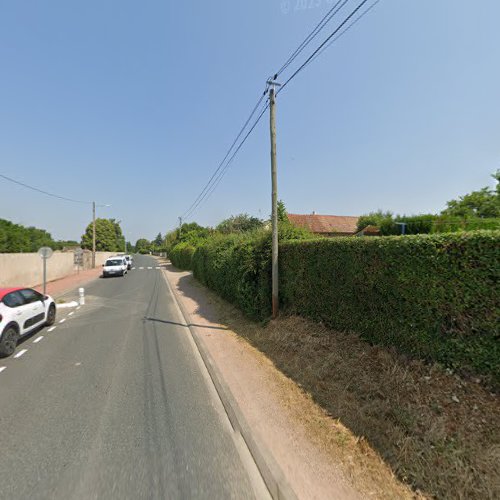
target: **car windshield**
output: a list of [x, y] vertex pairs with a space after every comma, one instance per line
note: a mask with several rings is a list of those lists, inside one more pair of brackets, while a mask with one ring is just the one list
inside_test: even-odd
[[111, 260], [108, 260], [105, 265], [108, 266], [118, 266], [123, 264], [123, 261], [120, 259], [115, 259]]

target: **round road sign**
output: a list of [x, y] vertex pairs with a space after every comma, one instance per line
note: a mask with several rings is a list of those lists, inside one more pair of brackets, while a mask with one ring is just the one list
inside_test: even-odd
[[53, 254], [53, 250], [49, 247], [41, 247], [38, 251], [38, 255], [43, 259], [49, 259], [52, 255]]

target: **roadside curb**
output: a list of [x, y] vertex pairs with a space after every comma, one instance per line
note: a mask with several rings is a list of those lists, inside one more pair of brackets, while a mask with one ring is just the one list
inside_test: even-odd
[[274, 500], [299, 500], [276, 460], [261, 440], [254, 435], [244, 415], [214, 361], [197, 329], [192, 323], [191, 318], [177, 292], [170, 282], [166, 271], [164, 272], [165, 280], [182, 314], [214, 385], [231, 423], [234, 429], [240, 432], [271, 495]]

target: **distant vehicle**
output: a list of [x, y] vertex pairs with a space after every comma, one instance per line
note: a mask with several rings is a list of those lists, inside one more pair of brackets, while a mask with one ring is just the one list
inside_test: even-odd
[[54, 300], [50, 296], [42, 294], [30, 288], [0, 288], [0, 356], [5, 357], [13, 354], [21, 337], [33, 331], [40, 326], [54, 324], [56, 319], [56, 306]]
[[124, 256], [118, 256], [112, 257], [107, 259], [103, 266], [103, 277], [114, 276], [124, 276], [127, 274], [128, 266], [127, 262]]
[[127, 262], [127, 269], [130, 271], [133, 265], [133, 259], [131, 255], [124, 255], [125, 259]]

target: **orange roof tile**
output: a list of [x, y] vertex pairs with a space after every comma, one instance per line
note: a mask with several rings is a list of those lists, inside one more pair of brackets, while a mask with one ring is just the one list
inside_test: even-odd
[[307, 228], [314, 233], [321, 234], [341, 233], [344, 234], [353, 234], [357, 232], [357, 224], [359, 217], [353, 216], [345, 216], [325, 215], [309, 214], [305, 215], [295, 214], [287, 214], [290, 222], [294, 225]]

